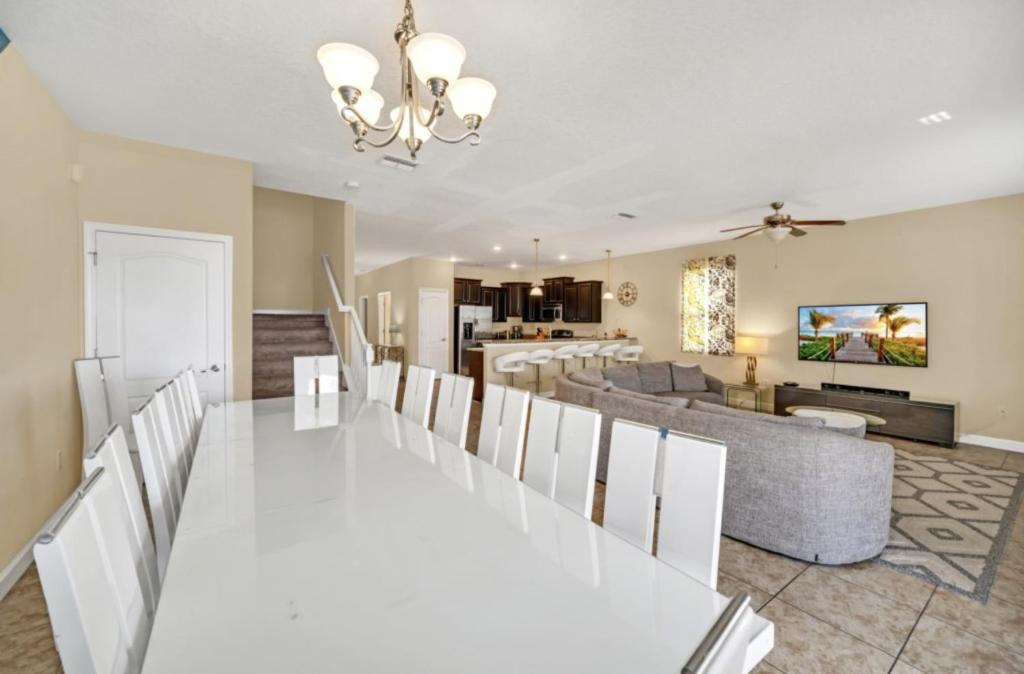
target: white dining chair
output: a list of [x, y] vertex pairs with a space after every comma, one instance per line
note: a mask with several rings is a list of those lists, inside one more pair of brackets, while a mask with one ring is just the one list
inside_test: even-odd
[[172, 380], [167, 383], [165, 390], [165, 398], [172, 422], [176, 424], [178, 435], [186, 466], [186, 471], [190, 472], [193, 456], [192, 438], [184, 408], [184, 402], [181, 398], [176, 380]]
[[529, 392], [513, 388], [489, 384], [485, 391], [484, 408], [481, 419], [481, 434], [478, 443], [478, 457], [519, 480], [522, 467], [523, 451], [530, 396]]
[[152, 519], [158, 574], [160, 581], [164, 576], [177, 521], [178, 509], [180, 505], [171, 482], [175, 471], [162, 450], [159, 431], [156, 427], [153, 398], [132, 413], [132, 422], [139, 445], [139, 453], [146, 484], [146, 495]]
[[188, 463], [180, 431], [172, 415], [173, 411], [169, 391], [165, 386], [155, 391], [153, 397], [153, 418], [160, 435], [161, 447], [171, 470], [175, 475], [168, 479], [175, 488], [179, 508], [183, 500], [189, 473]]
[[543, 398], [536, 397], [532, 399], [527, 435], [525, 465], [523, 471], [523, 482], [527, 485], [549, 498], [554, 498], [556, 476], [558, 468], [558, 445], [559, 435], [558, 431], [562, 413], [563, 405], [555, 401]]
[[80, 493], [78, 489], [62, 506], [52, 527], [37, 538], [33, 552], [62, 669], [68, 674], [126, 674], [138, 672], [141, 666], [130, 646], [133, 641], [124, 626], [109, 578], [108, 555], [104, 550], [93, 518], [83, 505]]
[[83, 425], [84, 452], [101, 440], [111, 423], [110, 411], [108, 405], [100, 360], [96, 358], [74, 360], [74, 365]]
[[654, 485], [656, 479], [660, 432], [658, 428], [616, 418], [612, 426], [607, 473], [603, 527], [643, 550], [651, 553], [653, 542], [656, 500]]
[[384, 360], [381, 365], [381, 373], [378, 388], [378, 393], [376, 399], [381, 401], [393, 410], [396, 408], [402, 365], [398, 361]]
[[622, 344], [618, 343], [612, 343], [600, 346], [600, 347], [595, 354], [596, 357], [602, 358], [603, 367], [607, 367], [608, 363], [608, 358], [616, 355], [622, 348]]
[[195, 417], [201, 425], [205, 413], [197, 383], [195, 371], [190, 366], [185, 373], [187, 386], [191, 403], [192, 403]]
[[133, 561], [144, 592], [147, 611], [152, 616], [158, 602], [160, 581], [155, 548], [148, 524], [141, 494], [128, 451], [123, 427], [116, 425], [111, 428], [103, 439], [83, 458], [84, 474], [89, 475], [102, 467], [110, 475], [119, 491], [122, 503], [121, 519], [128, 535]]
[[435, 373], [434, 369], [416, 365], [410, 365], [407, 374], [401, 409], [401, 414], [426, 428], [429, 423], [429, 415], [433, 396]]
[[655, 495], [661, 496], [657, 557], [715, 590], [717, 585], [727, 448], [721, 442], [670, 431], [664, 439], [661, 481]]
[[188, 400], [185, 390], [184, 382], [179, 372], [168, 384], [186, 448], [190, 464], [194, 454], [194, 448], [196, 427], [191, 404]]
[[293, 369], [294, 395], [315, 395], [319, 393], [338, 393], [340, 389], [339, 364], [337, 355], [321, 355], [319, 356], [298, 356], [293, 359]]
[[434, 419], [433, 432], [464, 449], [466, 444], [474, 383], [472, 378], [452, 374], [444, 373], [441, 377], [438, 399]]
[[595, 410], [564, 403], [558, 433], [558, 457], [554, 496], [556, 501], [591, 520], [592, 515], [602, 414]]

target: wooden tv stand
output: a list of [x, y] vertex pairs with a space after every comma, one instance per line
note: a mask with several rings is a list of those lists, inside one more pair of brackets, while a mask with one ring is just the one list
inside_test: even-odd
[[824, 407], [863, 413], [879, 417], [887, 421], [883, 426], [867, 428], [869, 432], [926, 442], [934, 443], [951, 448], [956, 446], [958, 431], [958, 404], [954, 402], [931, 401], [859, 392], [826, 390], [803, 387], [790, 387], [777, 384], [774, 388], [774, 414], [785, 415], [788, 407], [800, 405]]

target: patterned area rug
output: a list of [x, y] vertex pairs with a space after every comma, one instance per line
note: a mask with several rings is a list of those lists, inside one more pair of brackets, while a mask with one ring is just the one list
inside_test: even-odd
[[1021, 502], [1024, 483], [1021, 474], [1012, 471], [987, 468], [962, 461], [913, 454], [896, 449], [890, 541], [878, 561], [906, 573], [918, 576], [982, 602], [987, 602], [1003, 551]]

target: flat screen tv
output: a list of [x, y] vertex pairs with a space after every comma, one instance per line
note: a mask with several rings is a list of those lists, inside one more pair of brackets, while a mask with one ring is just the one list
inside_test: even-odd
[[919, 367], [927, 367], [927, 303], [821, 305], [798, 307], [798, 356], [800, 360], [812, 360], [839, 363], [856, 363]]

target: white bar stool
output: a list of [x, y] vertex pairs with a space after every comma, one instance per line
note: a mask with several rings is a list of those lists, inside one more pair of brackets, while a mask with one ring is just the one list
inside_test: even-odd
[[509, 386], [514, 386], [514, 374], [524, 372], [526, 363], [529, 357], [529, 353], [525, 352], [514, 352], [499, 356], [494, 359], [494, 372], [503, 373], [507, 375], [507, 381]]
[[603, 358], [603, 364], [606, 368], [608, 364], [608, 358], [614, 356], [621, 350], [623, 345], [619, 343], [613, 343], [611, 344], [607, 344], [599, 348], [595, 355], [598, 357]]
[[644, 350], [643, 345], [626, 345], [619, 349], [615, 355], [615, 360], [618, 362], [638, 362]]
[[561, 362], [561, 371], [563, 375], [566, 370], [566, 361], [574, 359], [579, 349], [579, 345], [572, 344], [574, 345], [566, 345], [554, 350], [553, 359]]
[[583, 368], [586, 368], [587, 364], [587, 358], [594, 357], [594, 356], [600, 347], [600, 345], [596, 343], [587, 343], [579, 346], [576, 355], [577, 358], [581, 358], [583, 361]]
[[535, 392], [540, 394], [541, 369], [542, 365], [551, 362], [554, 356], [554, 351], [550, 349], [540, 349], [529, 352], [527, 363], [534, 366], [535, 374]]

